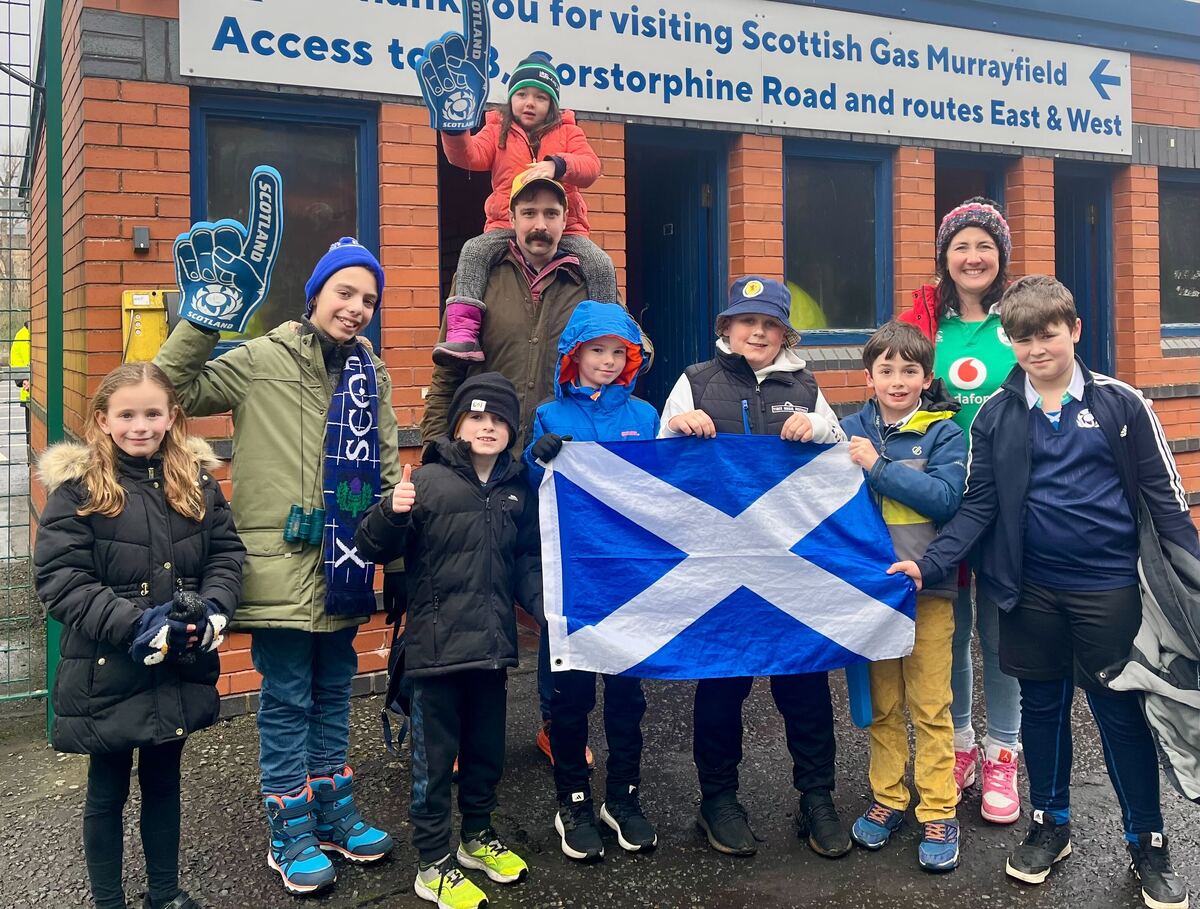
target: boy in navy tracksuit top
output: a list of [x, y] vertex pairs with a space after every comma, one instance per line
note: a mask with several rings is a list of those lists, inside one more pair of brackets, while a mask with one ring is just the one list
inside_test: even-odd
[[[539, 483], [544, 472], [542, 465], [558, 454], [564, 440], [609, 442], [654, 439], [658, 432], [658, 414], [650, 404], [632, 396], [632, 388], [645, 360], [639, 327], [620, 305], [587, 300], [578, 305], [560, 337], [554, 399], [539, 405], [525, 456], [532, 482]], [[589, 783], [586, 753], [589, 714], [595, 705], [595, 673], [583, 671], [553, 672], [550, 737], [559, 810], [554, 821], [565, 855], [585, 862], [603, 858], [603, 844], [596, 823]], [[604, 724], [609, 749], [605, 800], [599, 818], [616, 832], [620, 846], [629, 851], [648, 850], [656, 844], [656, 832], [641, 812], [638, 794], [642, 745], [641, 722], [646, 706], [639, 678], [605, 675]]]
[[1200, 557], [1200, 542], [1190, 518], [1182, 484], [1161, 427], [1150, 406], [1137, 390], [1110, 377], [1091, 373], [1073, 355], [1081, 327], [1070, 292], [1051, 277], [1033, 275], [1012, 284], [1002, 300], [1000, 318], [1019, 362], [1000, 390], [983, 405], [973, 422], [966, 494], [961, 508], [920, 560], [894, 565], [925, 585], [940, 583], [975, 546], [980, 591], [999, 605], [1001, 668], [1021, 681], [1022, 730], [1034, 817], [1028, 835], [1007, 861], [1007, 874], [1028, 883], [1042, 883], [1055, 863], [1071, 853], [1069, 783], [1072, 759], [1070, 711], [1076, 684], [1084, 689], [1102, 741], [1107, 767], [1121, 807], [1131, 866], [1140, 881], [1143, 899], [1150, 907], [1187, 907], [1187, 886], [1171, 866], [1159, 801], [1159, 771], [1155, 745], [1135, 692], [1110, 692], [1101, 683], [1110, 667], [1127, 659], [1142, 616], [1137, 573], [1139, 496], [1145, 500], [1159, 534]]

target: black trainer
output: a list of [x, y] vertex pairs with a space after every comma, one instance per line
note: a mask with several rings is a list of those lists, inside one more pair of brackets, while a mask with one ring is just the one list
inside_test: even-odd
[[1022, 844], [1015, 849], [1006, 861], [1006, 873], [1013, 878], [1032, 884], [1039, 884], [1045, 881], [1053, 865], [1067, 857], [1072, 851], [1069, 822], [1059, 825], [1041, 810], [1033, 810], [1032, 824]]
[[155, 907], [148, 893], [143, 895], [143, 909], [202, 909], [201, 905], [197, 902], [185, 891], [181, 890], [173, 900]]
[[593, 862], [601, 860], [604, 854], [603, 842], [596, 821], [591, 798], [584, 792], [577, 792], [559, 801], [559, 808], [555, 820], [555, 828], [561, 839], [561, 848], [564, 854], [571, 858], [586, 862]]
[[705, 834], [711, 846], [718, 851], [727, 854], [741, 856], [751, 856], [757, 852], [756, 839], [749, 825], [746, 810], [737, 800], [735, 791], [702, 800], [696, 823]]
[[850, 852], [852, 844], [849, 832], [838, 814], [829, 790], [815, 790], [804, 793], [801, 798], [797, 819], [798, 832], [816, 854], [829, 858], [839, 858]]
[[611, 795], [607, 797], [600, 810], [600, 819], [616, 833], [619, 845], [626, 851], [634, 852], [651, 850], [656, 846], [657, 836], [653, 827], [643, 814], [640, 805], [637, 786], [629, 785], [627, 793], [615, 796]]
[[1145, 905], [1154, 909], [1187, 909], [1189, 902], [1187, 884], [1172, 867], [1166, 835], [1160, 833], [1144, 833], [1138, 835], [1138, 844], [1128, 843], [1127, 847], [1130, 857], [1130, 867], [1141, 883], [1141, 892]]

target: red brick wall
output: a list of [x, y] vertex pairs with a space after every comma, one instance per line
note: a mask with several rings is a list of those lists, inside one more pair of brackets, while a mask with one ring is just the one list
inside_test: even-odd
[[746, 274], [757, 274], [783, 280], [785, 270], [783, 226], [783, 142], [779, 137], [742, 134], [735, 141], [730, 153], [728, 167], [729, 199], [729, 275], [731, 280]]
[[[1195, 382], [1200, 372], [1200, 357], [1162, 357], [1160, 344], [1158, 172], [1154, 167], [1132, 166], [1119, 171], [1113, 183], [1113, 238], [1116, 371], [1119, 378], [1142, 387]], [[1134, 54], [1131, 59], [1133, 120], [1138, 123], [1195, 129], [1200, 127], [1200, 63]], [[1200, 397], [1156, 400], [1155, 407], [1169, 439], [1193, 438], [1200, 433]], [[1200, 452], [1189, 452], [1175, 457], [1188, 492], [1200, 491]], [[1192, 508], [1193, 519], [1200, 525], [1200, 505]]]
[[[78, 246], [79, 280], [83, 306], [67, 318], [67, 330], [86, 338], [80, 368], [86, 384], [71, 408], [70, 429], [79, 433], [85, 418], [86, 402], [103, 376], [121, 362], [121, 296], [123, 289], [141, 287], [172, 287], [176, 281], [171, 252], [176, 235], [186, 230], [190, 221], [189, 88], [140, 82], [87, 78], [82, 81], [81, 177], [67, 184], [67, 199], [77, 199], [82, 215], [82, 235]], [[220, 417], [195, 420], [195, 431], [206, 436], [229, 437], [229, 419]], [[133, 253], [131, 239], [134, 225], [150, 228], [151, 247], [148, 253]]]
[[[249, 633], [233, 633], [227, 636], [219, 651], [221, 666], [221, 674], [217, 684], [218, 691], [222, 696], [246, 694], [257, 691], [261, 684], [261, 675], [254, 669], [250, 651], [251, 639]], [[364, 673], [386, 670], [392, 632], [382, 613], [377, 613], [360, 629], [355, 641], [355, 648], [359, 656], [358, 673]]]
[[179, 7], [178, 0], [83, 0], [82, 6], [89, 8], [110, 10], [133, 14], [153, 16], [178, 19], [179, 15]]
[[625, 127], [623, 123], [585, 120], [580, 125], [601, 161], [602, 175], [584, 192], [591, 232], [590, 238], [608, 253], [614, 262], [619, 290], [624, 298], [627, 277], [626, 270], [625, 134]]
[[920, 286], [931, 281], [935, 271], [934, 254], [936, 230], [935, 193], [935, 151], [930, 148], [905, 146], [897, 149], [893, 157], [893, 243], [894, 311], [899, 314], [911, 309], [911, 294]]
[[1054, 199], [1054, 177], [1053, 158], [1024, 157], [1011, 164], [1006, 174], [1005, 191], [1005, 209], [1012, 236], [1013, 250], [1009, 265], [1009, 274], [1014, 278], [1029, 274], [1055, 274]]
[[1200, 129], [1200, 63], [1175, 59], [1155, 58], [1136, 54], [1131, 57], [1133, 119], [1137, 123]]
[[381, 353], [393, 382], [393, 403], [400, 428], [418, 425], [423, 410], [422, 389], [428, 386], [433, 371], [430, 352], [437, 338], [439, 319], [437, 141], [435, 132], [428, 127], [428, 115], [423, 107], [388, 103], [381, 107], [379, 125], [380, 153], [380, 259], [385, 269], [386, 285], [383, 307], [380, 311], [382, 349]]
[[[45, 409], [47, 380], [46, 370], [47, 276], [46, 137], [44, 128], [37, 140], [36, 162], [30, 186], [30, 260], [31, 397], [34, 403]], [[43, 450], [47, 443], [46, 425], [35, 409], [31, 410], [31, 438], [28, 443], [37, 451]], [[39, 514], [45, 502], [45, 490], [30, 472], [32, 506]]]
[[1113, 215], [1113, 291], [1117, 371], [1121, 378], [1133, 384], [1156, 384], [1170, 380], [1170, 370], [1163, 367], [1160, 345], [1158, 233], [1147, 229], [1147, 222], [1152, 220], [1156, 229], [1158, 219], [1157, 168], [1132, 165], [1117, 172], [1112, 189]]
[[[1113, 271], [1114, 327], [1117, 377], [1135, 386], [1144, 387], [1195, 382], [1200, 373], [1200, 357], [1163, 357], [1161, 347], [1158, 182], [1156, 167], [1136, 165], [1120, 169], [1113, 182]], [[1155, 403], [1155, 409], [1170, 440], [1194, 437], [1200, 432], [1200, 398], [1163, 399]], [[1188, 492], [1200, 491], [1200, 452], [1187, 452], [1175, 457]], [[1200, 507], [1192, 507], [1193, 516], [1200, 524]]]

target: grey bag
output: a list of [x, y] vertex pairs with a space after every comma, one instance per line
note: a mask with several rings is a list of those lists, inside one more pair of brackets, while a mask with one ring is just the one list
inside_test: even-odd
[[1139, 575], [1142, 599], [1142, 620], [1128, 660], [1098, 673], [1099, 681], [1112, 690], [1142, 692], [1143, 710], [1155, 739], [1163, 769], [1174, 788], [1186, 798], [1200, 805], [1200, 560], [1171, 541], [1159, 538], [1144, 500], [1139, 507]]

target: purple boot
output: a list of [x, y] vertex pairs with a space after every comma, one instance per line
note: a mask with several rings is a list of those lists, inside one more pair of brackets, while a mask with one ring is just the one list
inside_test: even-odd
[[445, 341], [436, 345], [433, 351], [433, 360], [436, 365], [447, 367], [469, 362], [482, 362], [485, 356], [479, 344], [483, 315], [486, 305], [478, 299], [456, 295], [448, 298], [445, 311], [447, 328]]

